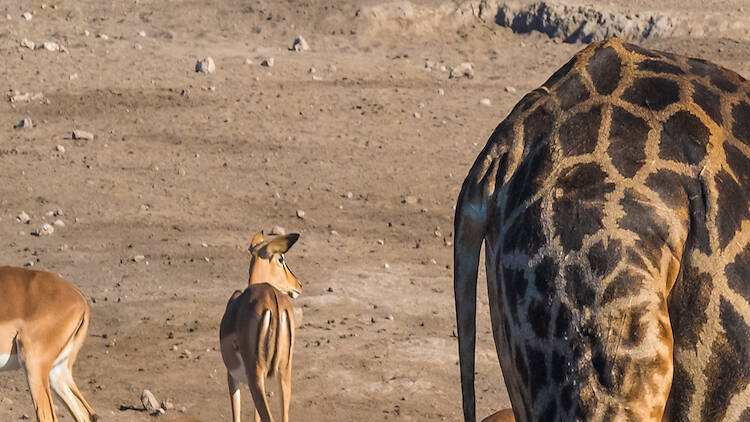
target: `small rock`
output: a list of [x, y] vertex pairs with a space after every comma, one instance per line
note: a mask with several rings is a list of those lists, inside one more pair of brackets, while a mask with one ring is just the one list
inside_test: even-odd
[[40, 47], [39, 45], [39, 49], [43, 49], [49, 51], [53, 51], [55, 52], [60, 50], [60, 46], [57, 43], [49, 41], [50, 42], [44, 42]]
[[138, 32], [138, 35], [142, 37], [146, 37], [147, 36], [146, 32], [141, 30], [141, 31]]
[[390, 267], [391, 266], [387, 263], [385, 263], [384, 266], [385, 269], [389, 269]]
[[277, 225], [273, 227], [270, 233], [272, 235], [285, 235], [286, 233], [285, 229], [282, 227]]
[[405, 203], [411, 205], [416, 205], [418, 202], [418, 198], [413, 196], [407, 196], [403, 199], [402, 203]]
[[296, 37], [294, 41], [290, 50], [299, 52], [301, 51], [305, 51], [309, 50], [309, 46], [305, 39], [304, 39], [301, 35]]
[[330, 233], [333, 236], [339, 236], [339, 233], [335, 230], [331, 230]]
[[445, 93], [444, 89], [440, 88], [437, 91], [438, 95], [442, 95], [441, 96], [445, 95]]
[[6, 14], [6, 20], [12, 20], [12, 16], [10, 14]]
[[30, 12], [26, 12], [21, 15], [25, 20], [30, 21], [33, 17], [33, 16]]
[[64, 214], [63, 210], [62, 210], [58, 208], [53, 212], [53, 216], [59, 217], [57, 216], [63, 216]]
[[474, 67], [473, 63], [468, 62], [464, 62], [457, 66], [451, 70], [449, 78], [452, 79], [458, 79], [464, 77], [470, 79], [474, 78]]
[[510, 93], [514, 93], [516, 92], [516, 88], [512, 86], [506, 86], [504, 89], [504, 91]]
[[25, 224], [29, 222], [30, 221], [30, 217], [28, 214], [23, 211], [15, 218], [20, 222]]
[[161, 407], [159, 402], [152, 393], [148, 390], [144, 390], [141, 395], [141, 402], [145, 410], [150, 411], [155, 411]]
[[37, 229], [33, 234], [37, 236], [48, 236], [53, 234], [54, 232], [54, 228], [52, 225], [48, 224], [44, 224], [41, 228]]
[[195, 66], [195, 71], [205, 73], [214, 73], [216, 69], [214, 61], [211, 57], [207, 57], [198, 61]]
[[246, 58], [244, 61], [244, 64], [247, 65], [251, 65], [253, 62], [250, 58]]
[[272, 56], [261, 61], [260, 65], [266, 67], [272, 67], [274, 64], [274, 59]]
[[31, 97], [31, 94], [27, 92], [23, 94], [16, 92], [18, 93], [16, 93], [10, 97], [10, 102], [13, 103], [25, 102], [30, 101]]
[[347, 192], [345, 195], [346, 198], [348, 199], [352, 199], [353, 197], [354, 196], [352, 192]]
[[316, 73], [316, 68], [314, 67], [310, 67], [307, 72], [313, 74], [311, 73]]
[[109, 40], [109, 39], [108, 35], [100, 33], [101, 34], [97, 34], [96, 37], [101, 39], [104, 40]]
[[312, 80], [317, 81], [321, 81], [324, 79], [320, 76], [314, 75], [312, 76]]
[[379, 245], [384, 245], [384, 240], [382, 239], [377, 239], [376, 242]]
[[74, 73], [69, 76], [69, 80], [77, 80], [79, 77], [80, 76], [76, 73]]
[[174, 409], [174, 405], [168, 398], [167, 400], [163, 401], [161, 405], [161, 408], [165, 410], [169, 410]]
[[185, 176], [186, 174], [186, 170], [182, 167], [177, 170], [177, 174], [180, 176]]
[[394, 319], [395, 318], [391, 315], [387, 315], [385, 318], [386, 320], [393, 321]]
[[56, 147], [56, 151], [57, 151], [61, 153], [65, 153], [65, 147], [62, 145], [57, 145]]
[[421, 117], [421, 113], [417, 112], [414, 112], [413, 116], [415, 117], [413, 118], [420, 119]]
[[137, 255], [132, 258], [132, 261], [138, 263], [143, 261], [146, 259], [144, 255]]
[[77, 129], [72, 132], [72, 138], [75, 140], [92, 140], [94, 139], [94, 135], [92, 133]]
[[25, 38], [20, 42], [20, 46], [23, 47], [33, 50], [36, 48], [36, 44], [32, 41], [29, 40]]
[[304, 219], [306, 214], [305, 211], [301, 210], [297, 209], [299, 210], [296, 210], [296, 216], [301, 219]]
[[491, 106], [491, 100], [488, 98], [482, 98], [481, 100], [480, 98], [479, 104], [482, 105], [487, 106]]
[[65, 223], [62, 220], [58, 219], [52, 224], [56, 227], [60, 228], [65, 227]]
[[88, 30], [84, 30], [82, 34], [82, 35], [86, 37], [90, 36], [90, 32]]
[[29, 128], [33, 128], [33, 124], [30, 118], [25, 118], [15, 125], [14, 126], [15, 129]]

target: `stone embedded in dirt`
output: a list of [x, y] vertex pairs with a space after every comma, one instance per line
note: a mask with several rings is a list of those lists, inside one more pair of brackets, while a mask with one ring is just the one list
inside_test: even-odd
[[32, 128], [33, 124], [30, 118], [25, 118], [15, 125], [14, 126], [15, 129]]
[[150, 412], [161, 408], [159, 401], [155, 397], [151, 391], [147, 390], [143, 390], [140, 399], [144, 409]]
[[482, 105], [487, 106], [491, 106], [491, 100], [488, 98], [483, 98], [479, 100], [479, 104]]
[[385, 263], [384, 266], [385, 269], [389, 269], [390, 267], [391, 266], [387, 263]]
[[33, 50], [36, 48], [36, 43], [25, 38], [20, 42], [20, 46], [23, 47]]
[[506, 86], [504, 89], [505, 92], [510, 93], [516, 93], [516, 88], [512, 86]]
[[72, 133], [72, 138], [75, 140], [92, 140], [94, 139], [94, 135], [92, 133], [85, 131], [76, 129]]
[[14, 95], [10, 96], [10, 102], [13, 103], [27, 102], [31, 100], [31, 93], [27, 92], [23, 94], [16, 92]]
[[145, 31], [142, 30], [138, 32], [138, 35], [141, 37], [146, 37], [147, 35]]
[[442, 95], [441, 96], [445, 95], [445, 93], [444, 89], [440, 88], [437, 91], [438, 95]]
[[250, 58], [246, 58], [244, 61], [244, 64], [247, 65], [251, 65], [253, 62]]
[[272, 235], [285, 235], [286, 233], [285, 229], [282, 227], [278, 225], [273, 227], [270, 233]]
[[394, 319], [393, 315], [387, 315], [385, 318], [386, 320], [393, 321]]
[[60, 228], [65, 227], [65, 223], [62, 220], [58, 219], [52, 224], [56, 227]]
[[161, 408], [165, 410], [169, 410], [174, 409], [174, 404], [170, 401], [172, 400], [167, 399], [161, 403]]
[[267, 58], [262, 60], [260, 64], [261, 66], [268, 67], [272, 67], [274, 64], [274, 59], [273, 57], [269, 57]]
[[421, 118], [421, 113], [417, 112], [414, 112], [413, 114], [414, 118], [419, 119]]
[[132, 258], [132, 261], [137, 263], [142, 262], [146, 259], [144, 255], [137, 255]]
[[352, 192], [347, 192], [345, 195], [346, 198], [348, 199], [352, 199], [353, 197], [354, 196]]
[[52, 225], [48, 224], [44, 224], [43, 226], [37, 229], [33, 232], [32, 231], [32, 235], [39, 236], [48, 236], [53, 234], [54, 232], [54, 228]]
[[470, 79], [474, 78], [475, 73], [474, 72], [474, 67], [473, 63], [468, 62], [464, 62], [453, 68], [450, 73], [449, 78], [454, 79], [466, 78]]
[[109, 40], [109, 36], [105, 34], [101, 33], [100, 33], [95, 36], [103, 40]]
[[416, 205], [418, 202], [418, 198], [413, 196], [406, 196], [401, 202], [409, 205]]
[[305, 51], [309, 50], [309, 46], [305, 39], [300, 35], [295, 38], [295, 39], [290, 50], [299, 52], [301, 51]]
[[30, 12], [26, 12], [21, 15], [25, 20], [30, 21], [33, 17], [33, 16]]
[[21, 212], [16, 218], [18, 221], [25, 224], [30, 222], [30, 217], [26, 212], [22, 211]]
[[46, 42], [45, 41], [42, 45], [38, 46], [38, 49], [43, 49], [49, 51], [54, 51], [52, 52], [60, 51], [61, 48], [60, 45], [54, 42], [50, 41]]
[[296, 210], [296, 216], [301, 219], [304, 219], [306, 214], [305, 211], [301, 210], [297, 209], [299, 210]]
[[376, 242], [379, 245], [384, 245], [384, 240], [382, 239], [377, 239]]
[[207, 73], [214, 73], [216, 69], [214, 61], [211, 57], [207, 57], [196, 62], [195, 69], [196, 72]]

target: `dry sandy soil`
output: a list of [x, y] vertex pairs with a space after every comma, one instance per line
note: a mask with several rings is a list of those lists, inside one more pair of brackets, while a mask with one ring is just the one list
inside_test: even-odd
[[[218, 325], [229, 295], [247, 283], [247, 243], [256, 231], [279, 225], [302, 236], [286, 258], [305, 287], [295, 306], [302, 310], [294, 361], [292, 419], [300, 421], [459, 420], [460, 398], [452, 291], [452, 214], [462, 180], [490, 133], [524, 94], [539, 85], [583, 45], [562, 43], [539, 33], [516, 34], [489, 21], [459, 13], [446, 18], [402, 18], [364, 12], [379, 2], [362, 0], [276, 1], [49, 0], [44, 7], [40, 1], [0, 1], [0, 49], [3, 98], [0, 102], [0, 263], [55, 271], [78, 286], [89, 299], [93, 314], [89, 335], [75, 369], [79, 386], [105, 421], [148, 421], [155, 417], [136, 410], [143, 388], [176, 405], [161, 420], [191, 416], [207, 421], [229, 420], [230, 412], [224, 369], [218, 349]], [[726, 31], [697, 38], [678, 37], [641, 41], [644, 46], [710, 59], [750, 77], [750, 41]], [[480, 417], [509, 403], [491, 340], [485, 294], [480, 298], [477, 387]], [[34, 415], [22, 372], [0, 376], [0, 421], [11, 421]], [[716, 2], [710, 7], [713, 20], [748, 18], [742, 0]], [[660, 1], [659, 10], [702, 19], [704, 1]], [[594, 2], [631, 13], [646, 10], [650, 0]], [[474, 79], [449, 79], [448, 69], [466, 60], [475, 64]], [[67, 49], [67, 54], [19, 46], [23, 38], [39, 43], [53, 40]], [[213, 57], [218, 70], [209, 75], [194, 72], [196, 58]], [[31, 236], [32, 231], [59, 218], [66, 224], [49, 236]], [[287, 48], [298, 33], [312, 46], [309, 52], [292, 52]], [[9, 102], [15, 91], [43, 95], [26, 102]], [[93, 132], [94, 140], [73, 140], [74, 128]], [[420, 10], [438, 9], [438, 2], [417, 1]], [[13, 129], [22, 118], [31, 118], [34, 128]], [[15, 219], [22, 210], [32, 216], [29, 225]], [[245, 418], [249, 420], [250, 396], [244, 387]], [[265, 57], [275, 58], [273, 67], [259, 66]], [[59, 208], [63, 216], [46, 216]], [[489, 97], [490, 107], [478, 102]]]

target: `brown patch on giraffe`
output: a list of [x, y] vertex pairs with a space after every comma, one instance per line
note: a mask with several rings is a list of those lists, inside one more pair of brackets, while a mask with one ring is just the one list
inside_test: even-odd
[[638, 70], [645, 71], [662, 74], [668, 74], [681, 75], [685, 73], [681, 68], [673, 64], [669, 63], [659, 60], [654, 60], [648, 59], [639, 63], [637, 67]]
[[565, 251], [580, 249], [584, 237], [595, 233], [602, 228], [604, 214], [603, 207], [606, 200], [606, 195], [614, 191], [615, 187], [614, 183], [607, 181], [607, 175], [597, 163], [583, 163], [563, 170], [558, 178], [556, 186], [564, 193], [553, 204], [554, 215], [553, 221]]
[[688, 182], [687, 178], [671, 170], [661, 170], [649, 175], [646, 180], [646, 186], [657, 194], [660, 200], [673, 209], [681, 209], [687, 207], [689, 200], [684, 187]]
[[508, 229], [504, 236], [503, 251], [507, 253], [512, 251], [518, 249], [532, 257], [544, 243], [546, 239], [545, 235], [542, 229], [542, 213], [540, 201], [535, 201], [519, 215]]
[[552, 169], [551, 161], [551, 150], [548, 143], [544, 142], [533, 148], [526, 158], [520, 164], [508, 183], [508, 193], [505, 208], [505, 215], [508, 216], [517, 208], [523, 204], [526, 200], [530, 199], [533, 195], [542, 185]]
[[745, 245], [742, 251], [735, 257], [734, 261], [726, 265], [724, 272], [727, 278], [727, 281], [730, 288], [741, 295], [750, 303], [750, 245]]
[[535, 348], [527, 344], [525, 350], [528, 365], [530, 370], [528, 387], [531, 394], [531, 401], [536, 402], [540, 391], [548, 384], [546, 354], [542, 351]]
[[698, 117], [687, 111], [681, 110], [669, 117], [662, 127], [662, 131], [660, 135], [659, 150], [659, 157], [666, 160], [670, 160], [691, 165], [699, 164], [704, 159], [711, 132], [701, 121]]
[[644, 276], [629, 269], [625, 269], [616, 276], [609, 284], [604, 291], [601, 297], [601, 304], [604, 305], [625, 297], [634, 296], [644, 287]]
[[719, 246], [722, 248], [726, 247], [740, 228], [742, 222], [750, 218], [750, 207], [748, 207], [747, 194], [746, 192], [747, 186], [740, 186], [736, 180], [728, 173], [724, 170], [720, 170], [716, 175], [714, 179], [716, 184], [716, 188], [718, 192], [716, 221], [718, 230]]
[[565, 339], [569, 334], [570, 326], [572, 318], [572, 314], [569, 308], [565, 304], [560, 304], [558, 309], [557, 316], [555, 323], [555, 330], [554, 334], [557, 339]]
[[593, 280], [587, 278], [581, 266], [574, 264], [565, 267], [565, 277], [566, 285], [565, 289], [568, 296], [578, 309], [582, 309], [590, 306], [594, 304], [596, 300], [596, 292], [593, 285], [591, 284]]
[[650, 129], [646, 121], [634, 115], [619, 107], [614, 106], [612, 113], [609, 137], [609, 146], [607, 151], [611, 159], [614, 166], [623, 177], [630, 178], [634, 176], [638, 170], [642, 167], [646, 160], [645, 145], [648, 137], [648, 133]]
[[590, 76], [597, 92], [602, 95], [609, 95], [617, 88], [620, 78], [622, 63], [621, 58], [612, 47], [600, 47], [595, 50], [594, 54], [590, 59], [586, 67], [586, 70]]
[[691, 350], [695, 351], [699, 342], [703, 326], [709, 320], [706, 313], [714, 286], [712, 277], [708, 274], [688, 265], [684, 265], [680, 278], [676, 283], [669, 297], [669, 304], [672, 329], [676, 347], [682, 350]]
[[739, 185], [746, 191], [750, 188], [750, 159], [739, 149], [729, 144], [724, 145], [727, 164], [731, 172], [737, 180]]
[[705, 370], [707, 392], [701, 414], [703, 420], [708, 421], [720, 420], [725, 416], [727, 409], [725, 403], [729, 403], [734, 396], [744, 390], [750, 381], [750, 329], [744, 319], [726, 299], [722, 297], [719, 306], [719, 321], [723, 330], [719, 334], [711, 346], [712, 355]]
[[733, 123], [732, 128], [732, 133], [734, 137], [750, 147], [750, 105], [746, 102], [743, 101], [733, 107], [732, 112]]
[[596, 106], [589, 110], [575, 114], [562, 123], [559, 130], [559, 140], [563, 155], [568, 156], [582, 155], [592, 153], [596, 146], [602, 118], [601, 113], [601, 106]]
[[583, 82], [580, 74], [576, 73], [572, 73], [565, 81], [561, 83], [559, 87], [555, 89], [555, 93], [558, 99], [560, 107], [564, 111], [566, 111], [572, 107], [585, 101], [591, 96], [590, 92]]
[[665, 412], [665, 420], [677, 422], [690, 422], [689, 415], [689, 409], [692, 403], [692, 399], [695, 393], [695, 387], [692, 380], [692, 377], [682, 366], [679, 359], [675, 359], [674, 367], [672, 388], [671, 388]]
[[574, 67], [578, 60], [578, 56], [574, 56], [564, 65], [557, 70], [544, 82], [542, 86], [551, 89], [562, 79], [569, 74]]
[[616, 239], [610, 239], [605, 248], [603, 239], [599, 241], [590, 247], [587, 253], [587, 257], [591, 269], [594, 276], [602, 278], [612, 272], [618, 265], [622, 257], [622, 244], [620, 240]]
[[679, 87], [677, 83], [669, 79], [660, 77], [643, 77], [635, 80], [624, 92], [622, 97], [625, 101], [644, 108], [655, 111], [659, 111], [679, 101]]
[[528, 284], [523, 271], [509, 269], [505, 268], [503, 272], [503, 284], [506, 302], [509, 308], [510, 314], [517, 326], [519, 322], [518, 308], [526, 290]]
[[530, 324], [533, 331], [537, 338], [546, 339], [549, 332], [549, 325], [551, 321], [551, 318], [549, 305], [532, 297], [529, 304], [526, 317]]
[[637, 45], [632, 44], [628, 43], [622, 43], [623, 46], [627, 51], [639, 54], [646, 57], [657, 58], [663, 57], [655, 51], [648, 50]]
[[619, 228], [630, 231], [639, 237], [635, 244], [638, 246], [639, 254], [649, 260], [651, 265], [658, 268], [662, 258], [663, 248], [668, 245], [669, 232], [670, 228], [669, 224], [655, 212], [655, 208], [648, 199], [628, 188], [620, 202], [624, 215], [618, 220]]
[[735, 72], [729, 72], [718, 66], [703, 59], [689, 58], [687, 62], [691, 69], [691, 72], [700, 76], [708, 77], [712, 85], [726, 92], [733, 93], [737, 91], [737, 85], [729, 79], [729, 75]]
[[692, 81], [693, 89], [694, 90], [692, 98], [695, 103], [718, 125], [722, 125], [723, 121], [721, 110], [721, 99], [719, 95], [715, 93], [705, 86], [696, 81]]

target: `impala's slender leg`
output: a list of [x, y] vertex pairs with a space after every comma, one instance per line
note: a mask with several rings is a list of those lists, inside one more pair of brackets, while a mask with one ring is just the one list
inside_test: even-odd
[[49, 380], [49, 375], [51, 368], [51, 362], [45, 363], [44, 359], [37, 358], [45, 353], [41, 352], [30, 352], [21, 340], [17, 340], [18, 349], [27, 380], [38, 422], [57, 422], [58, 420], [55, 412]]
[[227, 371], [227, 378], [232, 410], [232, 418], [233, 422], [241, 422], [241, 395], [239, 387], [239, 383], [235, 381], [231, 374]]
[[283, 368], [279, 368], [278, 380], [280, 388], [282, 415], [282, 422], [289, 422], [289, 411], [291, 399], [291, 361], [289, 364]]
[[66, 363], [68, 362], [60, 362], [51, 369], [50, 374], [50, 385], [54, 391], [61, 399], [64, 403], [77, 422], [88, 422], [90, 418], [87, 410], [84, 406], [73, 393], [70, 387], [72, 380], [72, 376], [69, 372]]
[[[273, 418], [271, 414], [270, 409], [266, 395], [265, 384], [265, 369], [257, 367], [253, 369], [248, 369], [248, 376], [249, 384], [256, 412], [256, 422], [258, 422], [257, 418], [259, 415], [259, 420], [263, 422], [273, 422]], [[250, 361], [249, 359], [245, 361]]]

